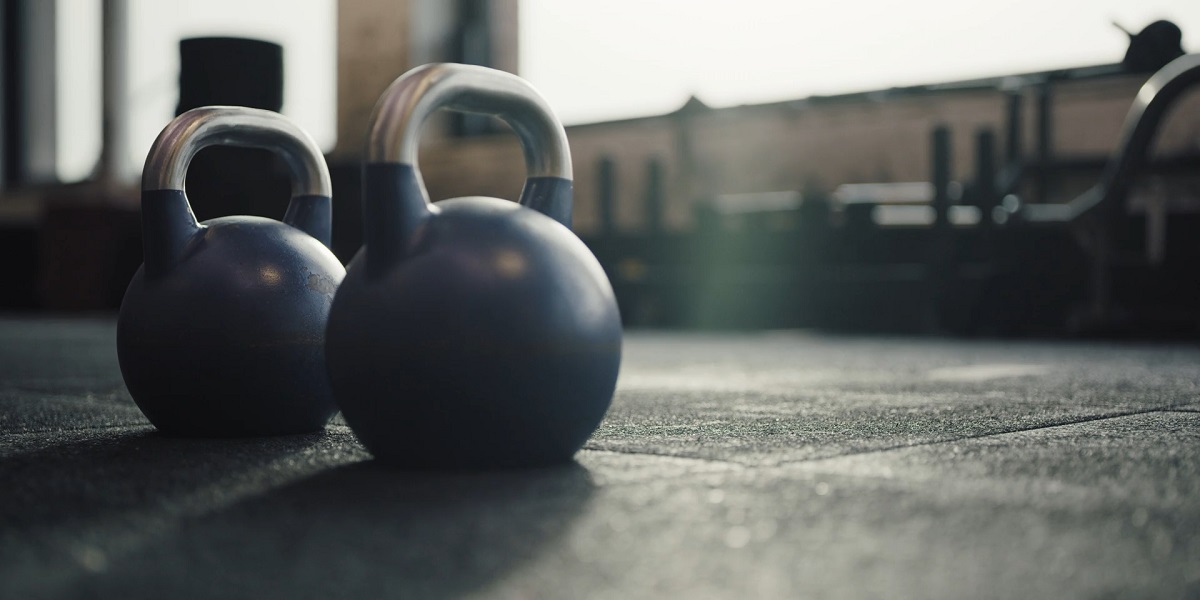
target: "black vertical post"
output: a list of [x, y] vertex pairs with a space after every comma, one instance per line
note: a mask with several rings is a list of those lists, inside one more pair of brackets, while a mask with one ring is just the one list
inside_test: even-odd
[[932, 183], [934, 187], [934, 228], [929, 236], [928, 253], [928, 274], [925, 278], [926, 291], [929, 295], [925, 315], [925, 330], [940, 331], [947, 328], [950, 309], [950, 299], [953, 295], [953, 275], [956, 270], [955, 260], [956, 256], [954, 231], [950, 226], [950, 175], [952, 168], [950, 161], [950, 128], [945, 125], [937, 125], [931, 133], [930, 140], [932, 159]]
[[[452, 61], [461, 63], [488, 67], [492, 67], [494, 62], [492, 38], [490, 0], [456, 0], [456, 24], [453, 32]], [[452, 130], [456, 135], [465, 137], [488, 134], [494, 131], [495, 122], [492, 117], [469, 113], [455, 113], [452, 117]]]
[[928, 268], [926, 282], [927, 303], [924, 317], [926, 330], [935, 331], [944, 329], [949, 305], [951, 273], [954, 269], [955, 252], [948, 214], [951, 201], [949, 191], [951, 180], [951, 132], [948, 126], [938, 125], [931, 132], [933, 203], [935, 214], [934, 228], [928, 238], [927, 253]]
[[664, 171], [661, 159], [655, 158], [647, 161], [645, 206], [646, 214], [646, 222], [649, 232], [653, 235], [658, 236], [663, 232], [664, 212]]
[[1006, 141], [1006, 163], [1012, 165], [1018, 163], [1022, 158], [1023, 118], [1023, 93], [1019, 90], [1010, 91], [1007, 98]]
[[8, 182], [8, 173], [10, 172], [9, 157], [16, 147], [10, 142], [8, 133], [11, 128], [9, 121], [13, 102], [14, 90], [18, 85], [16, 80], [10, 76], [17, 53], [15, 47], [9, 46], [16, 33], [11, 24], [14, 18], [15, 0], [0, 0], [0, 190], [3, 190]]
[[996, 136], [990, 128], [981, 128], [976, 135], [976, 169], [974, 186], [975, 192], [975, 204], [980, 210], [980, 224], [985, 227], [989, 227], [992, 223], [991, 214], [997, 204], [996, 175]]
[[1036, 157], [1038, 165], [1036, 182], [1037, 192], [1036, 198], [1038, 202], [1047, 202], [1051, 194], [1051, 176], [1050, 172], [1052, 158], [1053, 118], [1052, 114], [1053, 104], [1053, 93], [1051, 84], [1047, 81], [1040, 85], [1038, 90], [1037, 139]]
[[58, 152], [54, 142], [56, 125], [53, 109], [56, 95], [55, 26], [56, 3], [31, 0], [4, 0], [3, 17], [3, 79], [0, 91], [4, 98], [4, 146], [2, 170], [5, 184], [16, 184], [54, 181], [56, 177], [55, 164]]
[[598, 183], [597, 194], [601, 235], [606, 237], [615, 234], [616, 230], [615, 216], [616, 192], [616, 168], [615, 161], [609, 156], [602, 156], [597, 163], [597, 177]]
[[931, 137], [932, 155], [932, 183], [934, 188], [933, 205], [935, 213], [935, 227], [942, 228], [949, 226], [948, 211], [951, 201], [949, 194], [949, 190], [951, 174], [951, 148], [950, 129], [944, 125], [939, 125], [933, 129]]

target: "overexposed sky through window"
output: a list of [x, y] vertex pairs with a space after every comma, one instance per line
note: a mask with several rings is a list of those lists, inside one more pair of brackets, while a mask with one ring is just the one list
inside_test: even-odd
[[[284, 46], [284, 113], [298, 122], [328, 151], [336, 141], [336, 0], [128, 0], [128, 87], [126, 91], [130, 145], [124, 166], [127, 178], [139, 173], [149, 147], [173, 114], [178, 100], [179, 62], [179, 39], [196, 36], [239, 36], [268, 40]], [[101, 4], [99, 0], [43, 0], [56, 2], [58, 71], [56, 100], [58, 113], [56, 176], [63, 181], [79, 181], [93, 172], [101, 147]]]
[[568, 124], [661, 113], [676, 109], [693, 93], [712, 106], [723, 106], [1049, 69], [1120, 61], [1129, 38], [1110, 23], [1116, 21], [1135, 32], [1156, 19], [1170, 19], [1182, 28], [1184, 50], [1200, 52], [1200, 0], [997, 0], [985, 3], [962, 0], [846, 0], [839, 2], [783, 0], [521, 0], [521, 73], [536, 85]]
[[[692, 93], [716, 107], [1063, 67], [1116, 62], [1122, 58], [1129, 39], [1110, 23], [1115, 20], [1135, 32], [1156, 19], [1168, 18], [1182, 27], [1184, 50], [1200, 51], [1200, 0], [907, 0], [846, 0], [820, 3], [802, 0], [520, 0], [520, 74], [533, 81], [567, 124], [665, 113], [680, 107]], [[131, 114], [128, 171], [136, 174], [154, 137], [171, 116], [177, 97], [179, 37], [202, 35], [242, 35], [277, 41], [285, 46], [285, 113], [299, 121], [328, 150], [336, 140], [336, 0], [130, 0], [130, 61], [128, 99]], [[56, 175], [66, 182], [80, 179], [92, 172], [100, 146], [99, 0], [56, 0], [59, 11], [59, 135]]]

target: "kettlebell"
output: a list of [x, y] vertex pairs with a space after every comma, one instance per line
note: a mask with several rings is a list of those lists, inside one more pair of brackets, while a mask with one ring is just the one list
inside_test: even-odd
[[[434, 64], [416, 68], [394, 81], [378, 101], [370, 122], [363, 185], [365, 245], [351, 262], [331, 308], [326, 351], [331, 382], [344, 418], [368, 450], [382, 463], [416, 469], [477, 469], [536, 466], [569, 462], [602, 420], [614, 393], [621, 355], [621, 323], [612, 288], [597, 260], [569, 228], [572, 208], [572, 169], [566, 133], [543, 98], [523, 79], [500, 71], [458, 64]], [[522, 142], [528, 175], [518, 203], [486, 197], [463, 197], [431, 204], [416, 165], [420, 127], [430, 114], [441, 109], [495, 115], [508, 123]]]
[[[176, 435], [225, 437], [298, 433], [321, 430], [336, 411], [324, 364], [324, 332], [335, 290], [346, 272], [329, 248], [331, 232], [331, 182], [321, 151], [309, 135], [279, 113], [239, 107], [203, 107], [185, 112], [166, 126], [150, 149], [143, 172], [141, 201], [145, 261], [128, 286], [120, 311], [117, 330], [118, 358], [124, 381], [139, 408], [159, 431]], [[228, 216], [197, 223], [184, 190], [186, 170], [196, 152], [212, 144], [265, 148], [283, 156], [291, 174], [292, 197], [282, 222], [254, 216]]]

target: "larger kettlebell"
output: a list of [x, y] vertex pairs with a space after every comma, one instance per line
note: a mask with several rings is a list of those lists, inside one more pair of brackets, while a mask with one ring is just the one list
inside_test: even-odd
[[[331, 382], [344, 417], [365, 446], [382, 462], [413, 468], [486, 468], [567, 463], [600, 423], [611, 401], [619, 369], [622, 331], [612, 288], [597, 260], [568, 227], [572, 206], [571, 162], [565, 132], [544, 100], [526, 81], [509, 74], [476, 66], [437, 64], [416, 68], [397, 79], [380, 97], [370, 123], [363, 191], [365, 246], [350, 264], [330, 314], [326, 351]], [[441, 108], [493, 115], [506, 121], [522, 141], [528, 175], [519, 203], [484, 197], [465, 197], [430, 204], [416, 165], [420, 127], [429, 115]]]
[[[150, 150], [143, 173], [142, 210], [145, 261], [125, 292], [118, 322], [117, 347], [121, 373], [136, 404], [159, 430], [178, 435], [239, 436], [296, 433], [322, 429], [336, 411], [324, 364], [324, 332], [333, 294], [346, 272], [329, 248], [331, 223], [331, 182], [322, 154], [311, 137], [278, 113], [238, 107], [203, 107], [185, 112], [165, 127]], [[186, 168], [197, 151], [214, 144], [267, 148], [284, 157], [292, 176], [292, 198], [282, 222], [254, 216], [229, 216], [198, 223], [184, 191]]]

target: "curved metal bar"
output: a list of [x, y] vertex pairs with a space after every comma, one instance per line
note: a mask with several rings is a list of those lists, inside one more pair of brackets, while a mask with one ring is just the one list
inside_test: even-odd
[[370, 122], [366, 152], [367, 162], [416, 165], [421, 124], [433, 113], [442, 108], [460, 112], [486, 114], [501, 118], [516, 132], [522, 142], [528, 177], [548, 176], [572, 180], [571, 158], [565, 131], [545, 99], [525, 80], [509, 73], [477, 66], [457, 64], [432, 64], [413, 69], [396, 79], [382, 95], [375, 107]]
[[190, 110], [178, 116], [164, 128], [149, 151], [144, 167], [142, 182], [142, 191], [161, 190], [184, 190], [187, 169], [195, 154], [204, 148], [215, 145], [263, 148], [275, 152], [285, 160], [291, 173], [293, 197], [311, 195], [332, 196], [332, 187], [327, 165], [317, 144], [308, 134], [289, 119], [272, 111], [230, 106], [210, 106]]
[[1110, 195], [1123, 198], [1131, 183], [1132, 176], [1146, 164], [1151, 145], [1166, 114], [1185, 91], [1200, 82], [1200, 54], [1192, 54], [1177, 58], [1155, 73], [1140, 89], [1126, 119], [1117, 148], [1119, 153], [1108, 165], [1100, 183], [1105, 189], [1106, 201]]
[[1138, 171], [1146, 165], [1150, 148], [1166, 115], [1185, 91], [1200, 83], [1200, 54], [1191, 54], [1177, 58], [1152, 75], [1140, 89], [1125, 120], [1113, 158], [1109, 160], [1101, 179], [1094, 188], [1072, 201], [1071, 218], [1075, 218], [1107, 204], [1114, 215], [1119, 214], [1119, 205], [1123, 202]]
[[1177, 58], [1152, 75], [1140, 89], [1126, 117], [1117, 146], [1098, 183], [1065, 205], [1025, 205], [1019, 213], [1025, 221], [1047, 223], [1063, 223], [1075, 230], [1076, 238], [1091, 256], [1089, 275], [1090, 300], [1087, 317], [1097, 320], [1111, 318], [1113, 304], [1112, 283], [1110, 269], [1116, 256], [1115, 241], [1116, 226], [1123, 217], [1123, 206], [1136, 176], [1146, 166], [1150, 149], [1166, 115], [1185, 91], [1200, 83], [1200, 53]]

